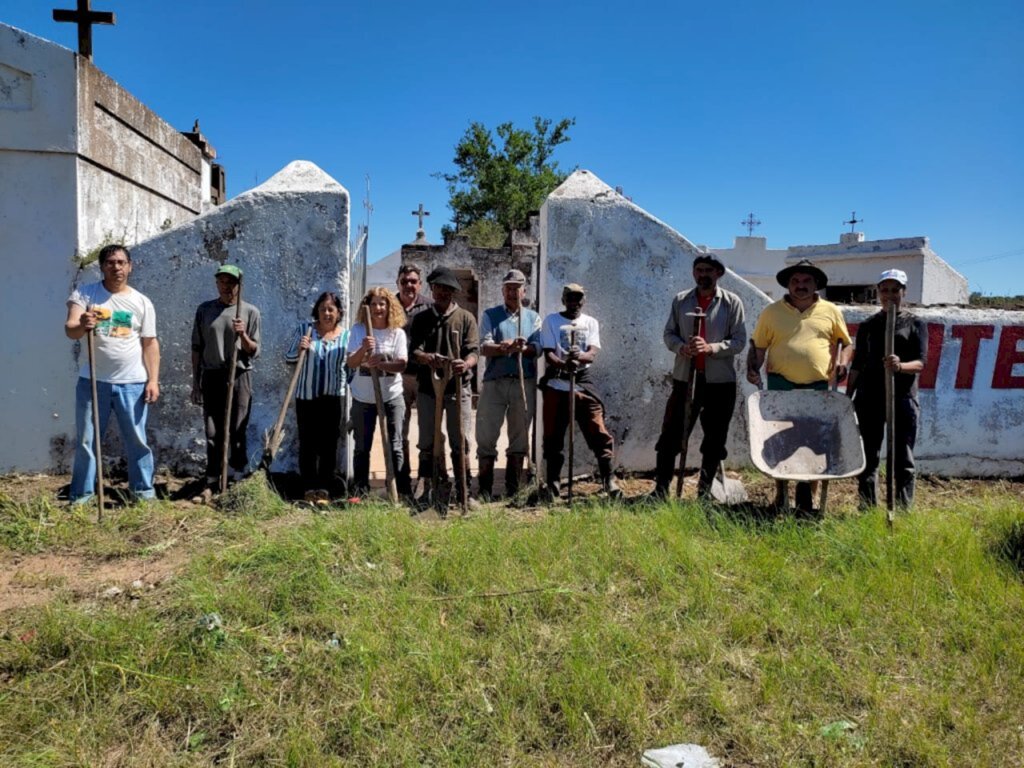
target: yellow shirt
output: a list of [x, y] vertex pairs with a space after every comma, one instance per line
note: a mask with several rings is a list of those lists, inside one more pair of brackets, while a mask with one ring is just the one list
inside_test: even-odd
[[820, 298], [802, 313], [783, 299], [770, 304], [759, 316], [752, 338], [756, 347], [767, 350], [767, 369], [769, 373], [776, 373], [797, 384], [807, 384], [828, 379], [832, 345], [840, 341], [845, 345], [851, 345], [851, 340], [843, 316], [833, 303]]

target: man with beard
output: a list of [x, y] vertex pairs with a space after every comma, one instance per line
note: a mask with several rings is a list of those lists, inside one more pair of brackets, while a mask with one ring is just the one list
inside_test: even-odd
[[[570, 377], [575, 377], [575, 417], [587, 443], [597, 460], [602, 484], [606, 492], [613, 497], [621, 497], [622, 493], [612, 472], [614, 440], [604, 424], [604, 404], [592, 387], [591, 368], [600, 347], [599, 323], [595, 318], [582, 313], [586, 293], [580, 284], [571, 283], [563, 287], [562, 298], [564, 311], [547, 315], [542, 326], [540, 340], [547, 367], [543, 381], [543, 452], [546, 468], [546, 495], [549, 500], [557, 498], [560, 492], [560, 475], [564, 462], [563, 447], [569, 423], [569, 401]], [[572, 325], [573, 333], [566, 327]]]
[[[902, 308], [907, 282], [907, 273], [898, 269], [891, 269], [881, 273], [878, 284], [878, 294], [882, 310], [864, 321], [858, 328], [854, 355], [846, 391], [854, 401], [866, 457], [865, 468], [858, 478], [858, 489], [861, 509], [877, 505], [877, 479], [880, 451], [885, 430], [885, 377], [887, 371], [893, 371], [894, 381], [895, 429], [891, 438], [894, 442], [894, 467], [887, 470], [893, 472], [896, 505], [906, 509], [912, 505], [915, 485], [915, 468], [913, 452], [916, 440], [919, 412], [917, 376], [925, 368], [927, 357], [927, 332], [921, 319]], [[886, 313], [890, 304], [896, 307], [894, 354], [885, 356]]]
[[[736, 378], [734, 358], [746, 346], [745, 314], [743, 304], [737, 295], [718, 287], [718, 282], [727, 269], [716, 253], [699, 254], [693, 261], [693, 277], [697, 287], [680, 293], [674, 298], [663, 336], [665, 344], [675, 355], [672, 392], [666, 405], [661, 433], [656, 448], [657, 455], [655, 497], [667, 497], [676, 461], [687, 432], [686, 405], [690, 384], [694, 380], [693, 400], [690, 405], [689, 424], [694, 424], [699, 413], [704, 435], [701, 447], [702, 460], [698, 484], [698, 498], [706, 498], [719, 465], [727, 457], [726, 440], [736, 400]], [[695, 313], [702, 314], [697, 333], [693, 336]]]
[[[754, 350], [748, 359], [747, 380], [759, 388], [763, 385], [760, 370], [767, 357], [767, 389], [783, 391], [805, 389], [826, 391], [832, 369], [832, 349], [838, 342], [844, 345], [843, 353], [837, 361], [835, 373], [838, 381], [844, 379], [852, 352], [850, 338], [843, 316], [836, 305], [818, 296], [817, 292], [825, 288], [828, 280], [824, 272], [807, 259], [777, 272], [777, 282], [788, 290], [784, 298], [771, 304], [760, 315], [753, 334]], [[796, 483], [796, 506], [800, 511], [811, 512], [816, 483]], [[777, 506], [783, 504], [781, 480], [777, 485]]]
[[[401, 465], [395, 468], [397, 489], [400, 494], [407, 497], [412, 496], [409, 435], [411, 420], [417, 392], [417, 366], [411, 358], [402, 374], [403, 392], [405, 407], [402, 428], [402, 437], [403, 449]], [[404, 263], [399, 268], [396, 281], [398, 299], [406, 315], [405, 336], [410, 339], [412, 319], [419, 313], [429, 309], [432, 303], [430, 298], [421, 293], [422, 288], [421, 267], [413, 263]]]

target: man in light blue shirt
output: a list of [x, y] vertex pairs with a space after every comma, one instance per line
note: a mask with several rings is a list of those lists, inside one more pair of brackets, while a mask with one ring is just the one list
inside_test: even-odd
[[536, 359], [540, 352], [539, 338], [541, 323], [538, 313], [523, 306], [526, 277], [520, 270], [512, 269], [503, 277], [502, 292], [504, 303], [485, 311], [481, 320], [481, 354], [487, 361], [478, 405], [476, 431], [479, 466], [479, 495], [482, 501], [492, 497], [497, 444], [503, 422], [507, 424], [508, 445], [505, 480], [507, 496], [515, 495], [519, 488], [525, 458], [529, 450], [530, 428], [534, 417], [536, 394]]

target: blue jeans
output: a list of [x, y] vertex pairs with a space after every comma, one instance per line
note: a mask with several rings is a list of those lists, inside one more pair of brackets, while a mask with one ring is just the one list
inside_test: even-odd
[[[366, 492], [369, 487], [370, 453], [378, 420], [376, 403], [363, 403], [353, 398], [351, 406], [351, 417], [354, 435], [353, 470], [353, 489], [358, 492]], [[403, 465], [402, 427], [405, 410], [404, 397], [396, 397], [383, 403], [387, 433], [386, 445], [390, 445], [395, 470]]]
[[[130, 491], [138, 498], [154, 498], [154, 461], [152, 451], [147, 445], [145, 432], [147, 408], [144, 398], [145, 383], [114, 384], [97, 381], [97, 393], [101, 437], [105, 432], [112, 411], [116, 418], [126, 454]], [[80, 376], [76, 388], [76, 416], [77, 440], [70, 492], [71, 503], [87, 501], [94, 493], [96, 480], [96, 468], [91, 390], [90, 380]]]

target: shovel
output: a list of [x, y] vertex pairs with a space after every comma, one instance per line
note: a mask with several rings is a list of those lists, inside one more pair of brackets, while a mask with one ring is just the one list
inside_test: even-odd
[[719, 463], [716, 474], [712, 481], [710, 489], [711, 495], [716, 502], [726, 505], [736, 505], [746, 503], [749, 497], [742, 482], [736, 479], [726, 477], [722, 463]]
[[[265, 442], [265, 448], [260, 467], [269, 473], [270, 468], [281, 445], [284, 433], [283, 429], [288, 410], [295, 392], [297, 381], [303, 367], [307, 352], [306, 348], [300, 348], [297, 361], [289, 383], [287, 391], [276, 421], [271, 432]], [[312, 337], [313, 327], [311, 324], [303, 337], [308, 339]]]

